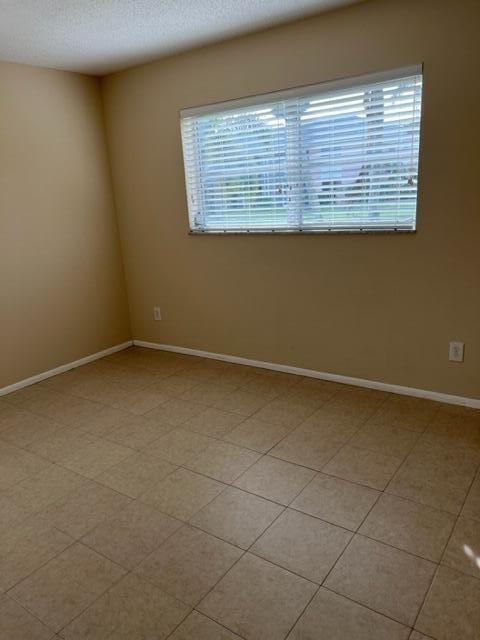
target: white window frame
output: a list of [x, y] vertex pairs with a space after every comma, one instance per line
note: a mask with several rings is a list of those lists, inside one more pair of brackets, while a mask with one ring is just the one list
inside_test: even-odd
[[[370, 226], [362, 228], [361, 226], [344, 227], [336, 226], [317, 228], [306, 227], [284, 228], [242, 228], [210, 229], [191, 225], [197, 212], [192, 212], [191, 201], [191, 193], [194, 180], [189, 179], [186, 155], [186, 148], [184, 136], [184, 123], [187, 118], [194, 118], [198, 116], [211, 115], [247, 107], [272, 103], [298, 97], [306, 98], [346, 89], [354, 89], [360, 86], [372, 83], [397, 80], [417, 75], [423, 77], [423, 64], [417, 64], [391, 70], [334, 80], [311, 85], [266, 93], [195, 107], [180, 109], [180, 123], [183, 149], [187, 207], [189, 224], [189, 233], [194, 235], [271, 234], [304, 234], [345, 233], [410, 233], [416, 231], [418, 216], [418, 178], [416, 191], [415, 218], [413, 225], [408, 227], [396, 226]], [[421, 125], [423, 118], [421, 113], [420, 118], [420, 140], [417, 158], [417, 177], [420, 169], [421, 135]]]

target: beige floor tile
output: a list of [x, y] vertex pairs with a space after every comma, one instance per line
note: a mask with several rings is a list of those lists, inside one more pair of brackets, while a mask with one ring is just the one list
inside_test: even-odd
[[432, 403], [437, 407], [439, 412], [456, 415], [462, 415], [468, 417], [476, 417], [478, 420], [480, 417], [479, 410], [474, 408], [463, 405], [459, 405], [439, 402]]
[[279, 517], [256, 542], [251, 548], [251, 552], [302, 576], [307, 579], [320, 584], [324, 579], [351, 539], [353, 534], [346, 530], [299, 512], [287, 509]]
[[107, 558], [129, 569], [133, 569], [149, 554], [181, 526], [181, 522], [135, 500], [124, 509], [108, 518], [83, 538], [82, 542]]
[[14, 601], [6, 596], [0, 596], [0, 638], [7, 640], [51, 640], [54, 633]]
[[103, 360], [107, 362], [111, 362], [117, 364], [121, 366], [129, 367], [137, 365], [139, 355], [141, 354], [142, 348], [136, 346], [132, 346], [120, 351], [105, 357]]
[[444, 509], [453, 514], [459, 514], [468, 489], [469, 482], [467, 478], [455, 474], [447, 475], [439, 468], [427, 468], [420, 465], [411, 464], [407, 461], [390, 482], [386, 490], [389, 493], [403, 497], [435, 508]]
[[400, 458], [405, 458], [413, 448], [419, 436], [417, 433], [395, 427], [389, 427], [385, 425], [379, 425], [374, 423], [370, 420], [355, 434], [350, 442], [350, 444], [383, 454]]
[[214, 441], [203, 435], [181, 429], [176, 429], [152, 443], [148, 447], [148, 454], [157, 456], [173, 464], [180, 465], [185, 465], [192, 461]]
[[[180, 375], [184, 376], [197, 381], [199, 383], [215, 383], [221, 381], [222, 368], [218, 366], [212, 361], [209, 362], [205, 361], [200, 361], [198, 362], [186, 362], [184, 366], [179, 370]], [[228, 369], [229, 365], [225, 363], [223, 368]]]
[[314, 432], [319, 437], [329, 438], [340, 441], [344, 443], [352, 437], [361, 427], [365, 421], [364, 417], [356, 415], [355, 412], [347, 410], [344, 408], [328, 409], [322, 407], [306, 419], [302, 426], [303, 429]]
[[235, 428], [224, 435], [223, 439], [233, 443], [262, 453], [266, 453], [292, 431], [292, 429], [283, 425], [262, 422], [254, 418], [250, 418], [242, 422]]
[[307, 377], [302, 377], [299, 382], [300, 388], [316, 390], [323, 393], [328, 393], [330, 397], [332, 397], [344, 389], [344, 385], [339, 383], [334, 382], [317, 378]]
[[191, 519], [191, 523], [205, 531], [245, 549], [246, 549], [257, 539], [282, 511], [283, 507], [279, 505], [234, 488], [230, 487], [200, 511]]
[[247, 640], [276, 640], [284, 638], [314, 594], [317, 587], [308, 581], [252, 555], [246, 554], [205, 598], [198, 607], [199, 611], [216, 620]]
[[22, 407], [27, 409], [33, 405], [48, 404], [62, 396], [58, 393], [49, 389], [41, 388], [43, 387], [39, 384], [28, 386], [16, 391], [8, 394], [8, 403], [15, 406]]
[[123, 421], [132, 416], [128, 412], [109, 406], [105, 406], [97, 413], [77, 423], [77, 428], [98, 437], [103, 437], [113, 430], [116, 426], [120, 425]]
[[241, 556], [243, 552], [239, 549], [200, 530], [184, 526], [145, 559], [136, 570], [137, 574], [150, 582], [154, 583], [164, 591], [191, 606], [195, 606], [222, 577]]
[[49, 467], [30, 477], [11, 488], [5, 494], [21, 506], [33, 512], [37, 512], [79, 488], [87, 482], [84, 477], [69, 470], [56, 465], [50, 465]]
[[84, 546], [78, 543], [68, 548], [55, 558], [29, 576], [9, 592], [11, 596], [53, 630], [58, 631], [67, 624], [112, 585], [123, 576], [126, 571]]
[[367, 536], [435, 562], [439, 562], [455, 523], [455, 518], [452, 514], [391, 495], [383, 494], [373, 508], [358, 531]]
[[159, 407], [151, 411], [147, 414], [148, 416], [174, 426], [179, 426], [194, 416], [199, 414], [205, 410], [205, 405], [184, 400], [177, 398], [173, 398]]
[[312, 379], [302, 380], [299, 384], [295, 385], [281, 396], [286, 400], [309, 407], [313, 410], [317, 409], [327, 402], [338, 390], [330, 387], [330, 383]]
[[279, 424], [293, 428], [297, 426], [307, 418], [313, 411], [312, 407], [304, 404], [299, 404], [294, 401], [281, 397], [271, 402], [255, 414], [256, 419], [266, 422], [270, 422], [274, 424]]
[[185, 391], [181, 396], [181, 399], [210, 406], [214, 404], [230, 393], [234, 391], [236, 387], [220, 382], [208, 382], [202, 383]]
[[60, 398], [64, 397], [62, 393], [60, 393], [51, 387], [52, 380], [49, 380], [50, 384], [47, 389], [46, 381], [25, 387], [15, 392], [8, 394], [8, 403], [15, 406], [38, 413], [37, 408], [41, 408], [56, 401]]
[[21, 408], [21, 407], [5, 403], [1, 403], [0, 406], [0, 435], [9, 429], [26, 420], [28, 421], [33, 414]]
[[438, 410], [437, 406], [433, 403], [416, 405], [409, 402], [415, 398], [396, 397], [392, 397], [379, 409], [375, 413], [372, 417], [371, 422], [379, 426], [384, 426], [392, 428], [398, 428], [415, 432], [420, 433], [424, 432], [428, 423], [433, 417]]
[[9, 488], [48, 467], [51, 465], [45, 459], [17, 447], [5, 443], [0, 446], [0, 492]]
[[69, 428], [64, 428], [43, 439], [35, 442], [29, 445], [28, 448], [31, 452], [41, 456], [52, 462], [60, 462], [74, 455], [78, 450], [87, 445], [97, 441], [97, 438], [93, 435], [77, 429]]
[[251, 416], [267, 404], [269, 399], [250, 392], [244, 391], [243, 389], [239, 389], [225, 396], [214, 404], [214, 407], [225, 411], [235, 413], [247, 417]]
[[386, 403], [386, 401], [391, 399], [391, 394], [378, 390], [346, 385], [344, 385], [342, 389], [340, 389], [331, 402], [331, 404], [342, 404], [346, 406], [355, 407], [356, 409], [369, 408], [377, 409]]
[[284, 385], [292, 386], [298, 384], [306, 379], [302, 376], [297, 375], [281, 371], [278, 371], [263, 367], [252, 367], [252, 370], [256, 372], [257, 376], [261, 379], [266, 379], [275, 382], [281, 383]]
[[358, 528], [380, 495], [378, 491], [337, 478], [319, 473], [305, 488], [293, 502], [291, 506], [294, 508], [329, 522], [354, 531]]
[[208, 436], [220, 438], [233, 429], [243, 421], [243, 417], [232, 413], [221, 411], [212, 407], [210, 407], [201, 413], [191, 418], [184, 423], [183, 428], [187, 430], [196, 432]]
[[338, 477], [365, 485], [376, 489], [383, 490], [387, 485], [402, 462], [401, 458], [398, 458], [357, 447], [346, 445], [323, 468], [324, 472]]
[[170, 375], [170, 376], [163, 378], [155, 383], [151, 388], [152, 390], [160, 393], [164, 393], [172, 398], [181, 396], [185, 392], [199, 384], [196, 380], [179, 375]]
[[387, 492], [457, 514], [461, 509], [477, 467], [477, 459], [468, 452], [432, 444], [422, 440], [416, 446], [392, 479], [387, 488]]
[[454, 438], [439, 435], [426, 431], [421, 435], [419, 440], [427, 445], [434, 446], [441, 446], [447, 449], [449, 449], [467, 453], [476, 458], [477, 462], [480, 461], [480, 447], [473, 447], [465, 445], [461, 441]]
[[316, 595], [289, 635], [287, 640], [406, 640], [409, 636], [409, 628], [402, 625], [359, 604], [321, 587]]
[[440, 468], [444, 473], [448, 474], [452, 473], [467, 476], [470, 480], [474, 477], [480, 463], [480, 453], [471, 449], [453, 447], [441, 440], [427, 434], [423, 434], [417, 442], [408, 459], [425, 467]]
[[137, 498], [158, 483], [169, 474], [176, 470], [177, 467], [157, 457], [151, 456], [144, 453], [139, 453], [129, 457], [95, 477], [95, 481], [133, 498]]
[[70, 388], [69, 393], [75, 396], [105, 405], [114, 405], [120, 402], [126, 394], [126, 390], [116, 383], [108, 380], [100, 376], [96, 376], [87, 378], [78, 382]]
[[104, 437], [106, 440], [137, 450], [145, 449], [153, 442], [163, 436], [171, 432], [173, 428], [171, 425], [163, 424], [152, 418], [147, 418], [143, 416], [133, 416], [124, 420], [123, 422]]
[[31, 515], [31, 511], [19, 505], [12, 499], [0, 494], [0, 537], [5, 533], [17, 526]]
[[480, 580], [480, 522], [463, 517], [459, 517], [455, 526], [454, 531], [450, 539], [441, 563], [459, 571], [471, 575]]
[[409, 637], [409, 640], [432, 640], [432, 638], [430, 637], [425, 636], [425, 635], [418, 632], [414, 630]]
[[9, 427], [2, 429], [0, 424], [0, 438], [6, 442], [25, 448], [31, 443], [46, 437], [56, 432], [60, 429], [64, 428], [64, 426], [52, 420], [33, 414], [29, 412], [14, 408], [18, 414]]
[[165, 640], [188, 613], [189, 608], [164, 592], [131, 573], [105, 593], [62, 631], [65, 640]]
[[102, 440], [98, 440], [77, 450], [73, 455], [62, 461], [62, 466], [88, 478], [93, 478], [113, 466], [132, 455], [135, 452], [131, 449], [118, 444]]
[[74, 541], [69, 536], [57, 530], [44, 520], [36, 516], [30, 516], [19, 525], [11, 529], [0, 537], [0, 594], [9, 589], [68, 547]]
[[271, 455], [293, 463], [302, 465], [319, 471], [339, 450], [343, 446], [343, 442], [333, 436], [325, 436], [310, 425], [302, 425], [291, 433], [272, 449], [269, 453]]
[[170, 397], [164, 394], [147, 389], [141, 389], [135, 391], [125, 392], [121, 398], [112, 404], [115, 408], [124, 410], [135, 415], [143, 415], [155, 409], [169, 401]]
[[337, 563], [325, 582], [325, 586], [334, 591], [404, 624], [412, 625], [421, 606], [434, 574], [436, 565], [432, 563], [357, 534]]
[[221, 380], [225, 383], [238, 388], [243, 386], [256, 377], [256, 374], [253, 367], [238, 365], [233, 364], [228, 370], [222, 372]]
[[85, 399], [68, 395], [60, 395], [54, 402], [47, 402], [45, 406], [39, 407], [39, 413], [56, 421], [72, 427], [78, 426], [83, 421], [88, 418], [97, 414], [102, 408], [102, 404]]
[[88, 482], [78, 489], [50, 505], [39, 514], [52, 525], [76, 539], [80, 538], [104, 520], [126, 506], [131, 501], [127, 497], [107, 487], [102, 486], [94, 482]]
[[172, 635], [169, 640], [242, 640], [239, 636], [208, 618], [197, 611], [193, 611], [177, 629]]
[[383, 406], [399, 409], [408, 408], [412, 410], [416, 410], [419, 414], [424, 413], [426, 419], [428, 419], [444, 406], [456, 408], [454, 405], [441, 405], [443, 404], [426, 398], [405, 395], [397, 394], [391, 394], [387, 399]]
[[357, 428], [361, 426], [374, 414], [378, 407], [378, 402], [366, 396], [358, 395], [358, 391], [341, 391], [334, 396], [321, 407], [321, 411], [331, 414], [339, 423], [349, 421]]
[[[242, 391], [255, 395], [269, 402], [282, 395], [295, 386], [293, 382], [284, 378], [278, 378], [264, 374], [257, 375], [245, 385], [242, 387]], [[296, 385], [300, 380], [296, 379], [295, 382]]]
[[445, 441], [446, 446], [453, 446], [463, 448], [471, 448], [480, 451], [480, 415], [471, 416], [467, 415], [457, 415], [450, 413], [439, 411], [428, 424], [425, 434], [439, 437]]
[[226, 442], [215, 440], [210, 443], [208, 447], [193, 460], [185, 465], [192, 470], [229, 484], [235, 480], [258, 460], [260, 456], [258, 453]]
[[217, 481], [184, 469], [178, 469], [169, 475], [160, 483], [152, 488], [140, 497], [141, 501], [160, 510], [165, 513], [182, 520], [188, 520], [223, 491], [225, 485]]
[[116, 367], [115, 371], [112, 372], [111, 378], [116, 381], [118, 385], [127, 391], [134, 391], [143, 389], [152, 390], [152, 387], [163, 379], [165, 375], [154, 371], [150, 371], [142, 368], [131, 368]]
[[136, 362], [137, 366], [167, 375], [171, 375], [179, 373], [187, 364], [202, 361], [195, 356], [188, 356], [183, 354], [179, 354], [156, 351], [145, 349]]
[[235, 481], [234, 485], [244, 490], [261, 496], [284, 505], [288, 505], [316, 475], [315, 471], [275, 458], [264, 456]]
[[462, 511], [462, 515], [466, 517], [480, 521], [480, 475], [478, 475], [471, 487], [468, 494], [464, 505]]
[[440, 567], [435, 577], [431, 588], [426, 598], [425, 603], [415, 624], [416, 629], [438, 640], [478, 640], [480, 636], [480, 580], [458, 572], [447, 567]]

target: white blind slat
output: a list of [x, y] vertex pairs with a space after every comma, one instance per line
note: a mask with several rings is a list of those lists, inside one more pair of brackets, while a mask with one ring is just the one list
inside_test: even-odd
[[182, 112], [181, 123], [190, 227], [193, 232], [307, 231], [338, 231], [380, 229], [415, 230], [422, 87], [421, 68], [410, 69], [374, 77], [353, 79], [351, 88], [344, 80], [336, 90], [331, 83], [253, 98], [250, 105], [248, 99]]

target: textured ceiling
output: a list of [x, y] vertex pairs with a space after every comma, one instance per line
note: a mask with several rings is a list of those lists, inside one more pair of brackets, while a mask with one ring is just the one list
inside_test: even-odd
[[213, 41], [244, 33], [322, 11], [354, 3], [360, 0], [0, 0], [0, 59], [100, 75]]

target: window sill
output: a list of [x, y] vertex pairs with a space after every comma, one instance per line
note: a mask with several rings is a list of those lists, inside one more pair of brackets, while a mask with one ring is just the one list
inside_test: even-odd
[[308, 230], [303, 231], [299, 230], [253, 230], [249, 231], [243, 230], [238, 230], [227, 231], [217, 230], [205, 231], [189, 230], [189, 235], [194, 236], [263, 236], [268, 235], [272, 236], [276, 235], [287, 236], [324, 235], [381, 235], [409, 234], [416, 233], [417, 229], [404, 229], [398, 228], [392, 229], [385, 228], [381, 229], [330, 229]]

